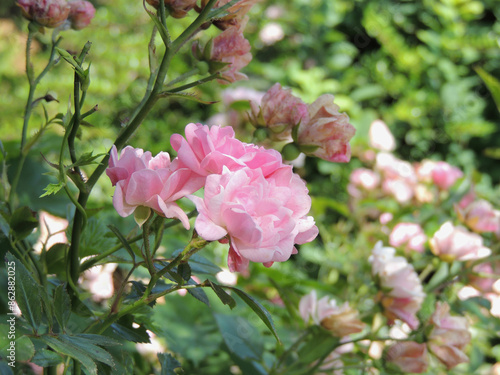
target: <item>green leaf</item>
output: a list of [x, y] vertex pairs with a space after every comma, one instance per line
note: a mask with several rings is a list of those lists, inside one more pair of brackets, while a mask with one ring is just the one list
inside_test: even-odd
[[76, 337], [87, 340], [92, 343], [96, 345], [103, 346], [117, 346], [122, 345], [122, 343], [110, 337], [101, 335], [93, 334], [85, 334], [81, 333], [83, 334], [79, 334], [73, 335]]
[[30, 273], [21, 262], [16, 259], [12, 254], [8, 253], [7, 258], [9, 262], [15, 262], [16, 274], [16, 301], [23, 316], [34, 330], [37, 330], [41, 322], [42, 313], [40, 299], [38, 292], [38, 285], [33, 278]]
[[224, 288], [233, 290], [259, 317], [269, 329], [275, 337], [278, 342], [281, 342], [279, 338], [272, 318], [270, 314], [259, 302], [249, 295], [241, 290], [233, 287], [224, 286]]
[[132, 315], [126, 315], [116, 322], [112, 324], [111, 328], [114, 333], [126, 340], [131, 341], [137, 343], [150, 343], [150, 338], [147, 332], [145, 327], [141, 325], [137, 328], [133, 328], [132, 324], [134, 321]]
[[30, 361], [33, 356], [34, 356], [35, 352], [35, 348], [33, 343], [28, 336], [22, 336], [15, 340], [16, 345], [16, 361]]
[[58, 338], [47, 335], [44, 335], [39, 338], [56, 352], [70, 357], [80, 362], [90, 375], [97, 375], [97, 367], [95, 363], [92, 359], [86, 352], [75, 346], [67, 342], [61, 342]]
[[60, 339], [64, 342], [71, 346], [71, 345], [81, 350], [95, 360], [106, 364], [112, 367], [114, 366], [114, 362], [111, 355], [104, 349], [96, 345], [95, 346], [95, 341], [84, 337], [71, 336], [67, 335], [60, 335]]
[[[194, 297], [198, 300], [202, 302], [208, 306], [210, 306], [210, 304], [207, 296], [204, 290], [200, 287], [201, 288], [187, 289], [188, 293]], [[188, 284], [196, 284], [191, 278], [189, 283], [188, 281]]]
[[65, 284], [61, 284], [57, 286], [54, 292], [54, 314], [57, 321], [63, 332], [65, 331], [67, 323], [70, 317], [71, 309], [71, 301], [69, 296], [66, 291]]
[[204, 283], [206, 285], [210, 285], [210, 286], [219, 298], [223, 304], [227, 305], [232, 309], [236, 306], [236, 302], [235, 301], [220, 285], [216, 284], [211, 281], [207, 279]]
[[218, 314], [214, 314], [218, 326], [224, 341], [229, 351], [235, 354], [242, 359], [250, 359], [258, 361], [262, 358], [263, 350], [260, 334], [257, 329], [253, 326], [245, 319], [239, 316]]
[[52, 246], [46, 253], [46, 258], [47, 274], [55, 274], [62, 279], [66, 279], [66, 256], [69, 249], [69, 245], [62, 243], [57, 243]]
[[[222, 271], [220, 267], [216, 265], [209, 260], [198, 253], [192, 255], [189, 259], [189, 264], [191, 268], [192, 273], [197, 274], [203, 274], [214, 275]], [[182, 250], [177, 250], [173, 252], [172, 257], [176, 257]]]
[[126, 251], [128, 252], [132, 259], [135, 264], [135, 255], [127, 240], [121, 233], [117, 227], [111, 224], [107, 226], [119, 240], [122, 244]]
[[475, 70], [484, 82], [490, 91], [495, 102], [498, 110], [500, 111], [500, 81], [488, 73], [483, 69], [479, 67], [475, 68]]
[[181, 368], [181, 364], [171, 355], [167, 353], [158, 353], [157, 355], [161, 365], [161, 375], [176, 375], [175, 370], [175, 369], [180, 368]]
[[70, 54], [65, 50], [58, 47], [55, 47], [56, 52], [66, 61], [74, 68], [80, 77], [84, 78], [85, 73], [83, 70], [71, 54]]
[[45, 193], [40, 196], [40, 198], [51, 195], [55, 194], [61, 190], [66, 184], [64, 181], [61, 181], [56, 184], [50, 183], [44, 188]]
[[35, 354], [31, 360], [31, 362], [41, 367], [45, 367], [54, 366], [59, 365], [57, 364], [62, 363], [63, 359], [59, 354], [51, 350], [45, 349], [40, 349], [35, 352]]
[[105, 153], [102, 153], [94, 155], [93, 154], [92, 150], [91, 152], [83, 154], [80, 157], [76, 162], [66, 167], [68, 169], [70, 169], [77, 166], [82, 166], [94, 164], [100, 164], [99, 162], [95, 162], [96, 159], [106, 155]]
[[10, 226], [13, 231], [18, 239], [21, 240], [25, 238], [32, 233], [33, 229], [37, 228], [39, 223], [36, 217], [36, 212], [32, 211], [29, 207], [24, 206], [15, 210], [12, 215], [10, 219]]
[[191, 268], [189, 264], [187, 263], [181, 263], [177, 268], [177, 272], [178, 274], [183, 280], [188, 281], [191, 279]]
[[[192, 93], [174, 93], [166, 91], [159, 94], [159, 97], [163, 97], [178, 98], [185, 99], [197, 102], [202, 104], [206, 104], [208, 105], [217, 103], [217, 101], [205, 101], [199, 98], [196, 94]], [[206, 82], [200, 82], [200, 84], [201, 84]]]
[[441, 264], [428, 283], [424, 288], [427, 292], [433, 290], [438, 287], [441, 283], [445, 281], [449, 274], [449, 267], [448, 263], [444, 262], [441, 262]]

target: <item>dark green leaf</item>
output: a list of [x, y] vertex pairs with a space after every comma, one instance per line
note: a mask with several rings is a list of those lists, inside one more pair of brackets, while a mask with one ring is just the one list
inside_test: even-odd
[[[189, 264], [193, 274], [203, 274], [214, 275], [222, 271], [222, 269], [198, 253], [192, 255], [189, 259]], [[175, 257], [183, 250], [176, 250], [171, 256]]]
[[196, 288], [192, 289], [187, 289], [188, 293], [194, 297], [208, 306], [210, 305], [209, 302], [208, 298], [205, 292], [202, 288]]
[[474, 69], [475, 70], [484, 82], [490, 91], [494, 100], [498, 110], [500, 111], [500, 81], [488, 73], [483, 69], [479, 67]]
[[38, 292], [38, 285], [33, 278], [30, 273], [21, 262], [16, 259], [12, 254], [8, 253], [7, 258], [9, 262], [15, 262], [16, 274], [16, 301], [23, 316], [35, 330], [39, 327], [41, 320], [42, 313], [40, 299]]
[[181, 367], [181, 364], [171, 355], [167, 353], [158, 353], [157, 355], [161, 365], [161, 375], [176, 375], [175, 370], [176, 369]]
[[46, 253], [46, 260], [47, 270], [48, 274], [54, 274], [58, 275], [62, 279], [66, 279], [66, 257], [69, 247], [67, 244], [61, 243], [57, 243], [52, 246]]
[[10, 226], [13, 231], [18, 239], [21, 240], [31, 234], [34, 229], [38, 227], [38, 221], [36, 217], [36, 212], [32, 211], [28, 206], [24, 206], [15, 210], [12, 215], [10, 219]]
[[97, 375], [97, 368], [95, 363], [90, 356], [79, 348], [67, 342], [61, 342], [58, 338], [47, 335], [44, 335], [39, 338], [44, 342], [56, 352], [61, 354], [66, 355], [80, 362], [90, 375]]
[[54, 311], [55, 317], [62, 331], [64, 332], [66, 328], [66, 325], [69, 319], [71, 311], [71, 301], [69, 296], [66, 290], [65, 284], [61, 284], [56, 287], [54, 294]]
[[33, 343], [28, 336], [21, 336], [15, 340], [16, 352], [16, 361], [29, 361], [33, 357], [35, 352], [35, 348]]
[[223, 304], [228, 305], [232, 310], [236, 305], [236, 303], [234, 299], [219, 285], [214, 283], [209, 280], [207, 280], [203, 283], [210, 285], [210, 286], [219, 298]]
[[39, 366], [44, 367], [55, 366], [59, 364], [60, 363], [62, 363], [63, 359], [60, 355], [55, 352], [51, 350], [45, 349], [39, 349], [41, 350], [37, 350], [35, 354], [31, 360], [31, 362]]
[[81, 166], [95, 164], [100, 164], [97, 162], [95, 162], [95, 159], [99, 158], [107, 154], [103, 153], [99, 154], [93, 155], [93, 151], [88, 153], [82, 154], [78, 160], [74, 163], [65, 168], [70, 169], [76, 166]]
[[113, 360], [110, 354], [104, 349], [96, 345], [94, 340], [91, 340], [87, 338], [74, 336], [64, 335], [60, 335], [60, 339], [64, 342], [68, 344], [69, 346], [73, 346], [81, 350], [89, 356], [94, 360], [104, 363], [112, 367], [114, 366]]
[[117, 322], [112, 324], [111, 328], [113, 332], [123, 338], [123, 339], [137, 343], [150, 343], [150, 338], [145, 327], [140, 325], [138, 328], [133, 328], [132, 324], [133, 322], [133, 317], [130, 315], [126, 315]]
[[182, 277], [183, 280], [188, 281], [190, 280], [191, 276], [191, 268], [188, 263], [182, 263], [177, 267], [178, 275]]
[[93, 334], [85, 334], [81, 333], [83, 334], [78, 334], [74, 335], [74, 336], [88, 341], [96, 345], [103, 346], [113, 346], [122, 345], [122, 343], [110, 337], [101, 335]]
[[274, 323], [270, 314], [259, 302], [252, 297], [241, 290], [233, 287], [229, 287], [225, 286], [225, 288], [233, 290], [259, 317], [269, 329], [273, 334], [278, 342], [280, 342]]
[[219, 329], [228, 349], [242, 359], [251, 359], [259, 361], [263, 354], [263, 348], [260, 335], [257, 329], [250, 324], [247, 320], [239, 316], [216, 314], [214, 314]]

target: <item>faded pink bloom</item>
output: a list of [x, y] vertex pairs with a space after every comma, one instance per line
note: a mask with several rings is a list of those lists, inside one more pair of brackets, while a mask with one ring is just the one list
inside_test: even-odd
[[347, 189], [350, 195], [355, 198], [359, 198], [363, 196], [363, 191], [369, 191], [373, 190], [379, 186], [380, 182], [380, 178], [379, 174], [369, 169], [363, 168], [359, 168], [354, 170], [351, 174], [349, 179], [350, 183], [348, 184]]
[[413, 197], [415, 193], [415, 188], [417, 184], [417, 178], [415, 170], [411, 164], [405, 161], [400, 160], [393, 155], [385, 152], [379, 152], [376, 157], [376, 169], [382, 173], [383, 177], [382, 187], [384, 192], [393, 196], [399, 203], [408, 203]]
[[200, 124], [191, 123], [186, 126], [185, 131], [185, 138], [178, 134], [173, 134], [170, 139], [172, 147], [178, 154], [177, 159], [181, 166], [189, 168], [198, 175], [205, 176], [212, 174], [221, 174], [224, 167], [231, 171], [235, 171], [247, 167], [251, 169], [261, 169], [265, 177], [271, 174], [275, 171], [283, 166], [281, 154], [277, 151], [272, 149], [267, 149], [250, 144], [243, 143], [234, 137], [234, 131], [232, 127], [209, 126]]
[[437, 164], [437, 162], [428, 159], [424, 159], [426, 160], [423, 160], [419, 163], [415, 163], [414, 166], [416, 173], [417, 178], [419, 182], [427, 183], [431, 183], [433, 182], [432, 173], [435, 168], [436, 168]]
[[198, 190], [203, 185], [203, 179], [194, 175], [190, 169], [178, 167], [177, 163], [171, 163], [168, 153], [162, 152], [153, 158], [150, 152], [145, 152], [141, 149], [135, 149], [129, 146], [123, 149], [119, 159], [115, 145], [112, 147], [109, 162], [109, 168], [105, 171], [112, 183], [116, 187], [113, 199], [113, 204], [119, 215], [123, 217], [129, 216], [140, 206], [149, 207], [165, 217], [179, 219], [187, 230], [189, 227], [188, 217], [175, 202], [179, 199]]
[[469, 331], [469, 325], [465, 317], [457, 317], [449, 315], [450, 309], [448, 304], [444, 302], [437, 302], [435, 311], [431, 317], [430, 323], [434, 326], [430, 334], [428, 343], [430, 351], [449, 369], [450, 369], [461, 363], [467, 362], [470, 360], [463, 351], [471, 339], [471, 335]]
[[401, 371], [405, 373], [422, 373], [426, 371], [428, 366], [428, 354], [426, 344], [420, 344], [416, 342], [407, 341], [405, 342], [398, 342], [389, 347], [386, 353], [386, 359], [400, 368]]
[[20, 6], [24, 17], [28, 19], [36, 22], [40, 25], [50, 28], [54, 28], [63, 24], [68, 17], [70, 10], [69, 4], [64, 0], [18, 0], [17, 5]]
[[80, 278], [79, 283], [82, 287], [91, 293], [91, 297], [94, 301], [99, 302], [107, 300], [115, 294], [113, 279], [113, 275], [118, 265], [112, 263], [108, 263], [103, 265], [97, 265], [85, 271]]
[[70, 12], [68, 18], [71, 24], [71, 28], [78, 30], [82, 29], [88, 26], [94, 17], [96, 11], [94, 7], [90, 2], [82, 0], [75, 0], [68, 3], [70, 7]]
[[228, 266], [231, 271], [241, 271], [247, 269], [249, 261], [262, 263], [268, 267], [274, 262], [287, 261], [291, 255], [297, 252], [293, 244], [302, 244], [313, 240], [319, 233], [312, 217], [306, 216], [311, 206], [311, 201], [304, 181], [297, 175], [292, 172], [292, 167], [284, 166], [265, 178], [261, 169], [244, 168], [233, 172], [225, 167], [222, 174], [212, 174], [206, 178], [204, 198], [190, 196], [191, 200], [195, 203], [199, 214], [196, 220], [195, 227], [198, 234], [207, 241], [219, 240], [228, 235], [231, 244], [228, 259]]
[[225, 80], [219, 80], [220, 83], [227, 84], [227, 81], [232, 82], [249, 78], [244, 74], [239, 72], [239, 70], [246, 66], [252, 59], [251, 48], [250, 43], [246, 40], [240, 27], [234, 26], [229, 28], [228, 28], [216, 37], [213, 39], [213, 47], [211, 57], [211, 61], [226, 63], [229, 65], [221, 70], [222, 76]]
[[[497, 273], [500, 269], [500, 265], [498, 262], [493, 265], [489, 263], [482, 263], [478, 265], [473, 268], [473, 273], [468, 277], [470, 285], [483, 293], [490, 293], [495, 291], [493, 287], [499, 278], [493, 274]], [[476, 275], [474, 273], [483, 274], [482, 276]], [[491, 277], [483, 276], [483, 275], [491, 275]]]
[[433, 253], [442, 259], [450, 262], [454, 260], [463, 261], [474, 260], [486, 257], [491, 254], [491, 250], [483, 246], [483, 240], [481, 236], [477, 234], [469, 232], [464, 228], [459, 226], [455, 227], [450, 221], [446, 221], [433, 236], [430, 240], [430, 246]]
[[259, 35], [260, 40], [266, 45], [272, 45], [281, 40], [285, 37], [285, 33], [282, 27], [279, 23], [273, 22], [268, 23], [260, 30]]
[[418, 328], [419, 324], [416, 314], [418, 312], [425, 297], [421, 283], [412, 265], [408, 263], [406, 259], [395, 255], [396, 251], [391, 247], [384, 247], [381, 240], [375, 246], [369, 259], [372, 266], [372, 275], [379, 275], [382, 290], [381, 295], [381, 302], [385, 309], [385, 314], [388, 318], [390, 322], [399, 319], [405, 322], [413, 329]]
[[398, 223], [393, 229], [390, 235], [389, 240], [389, 245], [396, 247], [404, 246], [405, 250], [413, 250], [419, 252], [423, 252], [425, 244], [427, 238], [419, 224], [411, 223]]
[[337, 306], [336, 300], [330, 299], [326, 296], [318, 300], [315, 289], [308, 294], [300, 299], [299, 310], [302, 317], [307, 324], [311, 319], [315, 324], [319, 325], [331, 332], [333, 336], [343, 337], [355, 333], [361, 332], [365, 325], [358, 317], [358, 312], [352, 309], [346, 301], [342, 306]]
[[478, 200], [466, 206], [465, 208], [461, 209], [459, 205], [455, 206], [457, 214], [461, 222], [462, 222], [475, 232], [481, 233], [486, 232], [495, 232], [499, 230], [500, 224], [500, 213], [498, 210], [494, 210], [493, 206], [487, 200]]
[[309, 113], [309, 122], [301, 123], [298, 130], [298, 141], [299, 145], [308, 146], [318, 146], [315, 151], [309, 153], [322, 159], [334, 162], [347, 162], [350, 160], [351, 152], [349, 141], [355, 134], [356, 130], [349, 122], [349, 118], [347, 114], [339, 112], [339, 107], [334, 102], [334, 96], [329, 94], [325, 94], [320, 97], [308, 107]]
[[[242, 23], [245, 23], [244, 19], [246, 15], [253, 6], [261, 0], [241, 0], [227, 9], [226, 12], [230, 14], [218, 19], [213, 22], [219, 29], [224, 30], [230, 27], [238, 26]], [[218, 0], [213, 8], [219, 8], [225, 5], [232, 0]], [[201, 8], [204, 8], [208, 2], [208, 0], [201, 0]]]
[[469, 192], [465, 195], [462, 198], [458, 204], [457, 203], [458, 208], [462, 209], [463, 210], [464, 209], [472, 203], [473, 203], [476, 198], [476, 195], [472, 187]]
[[307, 123], [309, 120], [308, 107], [301, 99], [294, 96], [290, 89], [283, 89], [278, 82], [269, 89], [263, 97], [259, 105], [254, 101], [250, 102], [252, 110], [252, 121], [257, 126], [265, 126], [271, 130], [270, 135], [273, 140], [280, 141], [292, 141], [291, 132], [292, 134], [292, 128], [300, 123]]
[[370, 146], [381, 151], [392, 152], [396, 147], [395, 139], [387, 126], [382, 120], [376, 120], [371, 123], [369, 131], [369, 140]]
[[[189, 11], [195, 7], [197, 0], [164, 0], [165, 5], [168, 10], [170, 16], [177, 18], [182, 18], [186, 16]], [[146, 0], [148, 3], [158, 9], [160, 4], [159, 0]]]
[[387, 212], [383, 213], [382, 213], [379, 218], [379, 222], [383, 225], [387, 224], [388, 223], [393, 220], [393, 215], [391, 213]]
[[432, 171], [432, 178], [435, 185], [437, 185], [439, 189], [444, 190], [448, 190], [459, 178], [463, 177], [463, 173], [460, 169], [442, 161], [438, 161]]

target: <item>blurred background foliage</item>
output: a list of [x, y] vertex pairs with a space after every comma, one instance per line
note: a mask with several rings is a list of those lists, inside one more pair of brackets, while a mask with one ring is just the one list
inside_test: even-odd
[[[408, 1], [370, 0], [264, 0], [252, 9], [245, 35], [251, 42], [254, 59], [244, 71], [250, 79], [228, 86], [253, 88], [265, 92], [275, 81], [293, 89], [293, 93], [309, 104], [323, 93], [333, 93], [341, 110], [348, 113], [357, 130], [353, 144], [353, 160], [348, 164], [335, 164], [311, 158], [298, 171], [307, 180], [313, 199], [313, 213], [321, 226], [321, 239], [300, 249], [301, 256], [268, 269], [259, 265], [251, 267], [252, 279], [240, 278], [239, 282], [253, 295], [262, 299], [276, 321], [281, 338], [286, 342], [288, 325], [301, 325], [283, 306], [271, 303], [277, 296], [277, 290], [270, 287], [270, 278], [290, 293], [290, 301], [298, 302], [298, 297], [312, 288], [326, 291], [359, 307], [362, 313], [373, 308], [373, 299], [366, 299], [371, 278], [365, 262], [353, 261], [352, 249], [364, 249], [355, 255], [366, 260], [378, 228], [365, 228], [366, 236], [356, 236], [356, 223], [349, 220], [346, 186], [350, 172], [361, 164], [357, 157], [367, 146], [369, 124], [378, 117], [385, 121], [397, 139], [397, 154], [405, 160], [418, 161], [427, 158], [447, 161], [465, 171], [495, 206], [499, 206], [500, 115], [491, 94], [474, 69], [480, 67], [494, 77], [500, 77], [500, 8], [497, 0], [430, 0]], [[62, 47], [70, 51], [79, 51], [88, 39], [93, 43], [88, 60], [92, 62], [91, 83], [86, 102], [100, 107], [89, 119], [93, 126], [83, 129], [79, 146], [82, 151], [107, 152], [123, 122], [143, 96], [149, 74], [147, 52], [152, 25], [139, 0], [92, 0], [98, 12], [90, 27], [78, 32], [64, 31]], [[145, 324], [165, 344], [184, 359], [183, 367], [187, 373], [196, 373], [196, 368], [204, 368], [203, 374], [229, 373], [231, 363], [247, 366], [257, 366], [253, 360], [267, 355], [263, 348], [272, 349], [275, 343], [266, 328], [251, 313], [231, 312], [215, 300], [211, 310], [193, 298], [173, 296], [172, 300], [156, 309], [154, 323]], [[22, 115], [28, 93], [24, 59], [27, 24], [13, 0], [0, 2], [0, 87], [1, 139], [8, 156], [9, 171], [14, 172], [22, 124]], [[210, 117], [228, 109], [222, 98], [224, 87], [212, 81], [197, 88], [196, 93], [201, 99], [220, 102], [209, 106], [189, 101], [164, 100], [156, 105], [130, 143], [153, 152], [168, 151], [170, 134], [182, 131], [188, 122], [206, 122]], [[64, 194], [38, 199], [51, 177], [42, 174], [50, 169], [39, 154], [55, 161], [62, 137], [62, 128], [53, 125], [33, 150], [24, 168], [20, 199], [34, 210], [42, 209], [65, 217], [69, 201]], [[40, 84], [36, 97], [49, 93], [59, 100], [44, 104], [51, 117], [67, 109], [73, 85], [73, 72], [67, 64], [59, 63]], [[102, 211], [95, 220], [113, 223], [124, 231], [133, 227], [133, 220], [118, 218], [111, 208], [112, 185], [104, 177], [94, 192], [90, 207], [110, 209]], [[231, 330], [231, 319], [247, 319], [250, 323], [247, 337], [255, 337], [257, 344], [237, 351], [245, 356], [239, 358], [218, 331]], [[33, 60], [36, 73], [41, 70], [49, 55], [50, 34], [49, 30], [33, 45]], [[191, 69], [194, 61], [188, 47], [173, 61], [168, 81]], [[182, 246], [187, 238], [185, 231], [173, 231], [163, 239], [167, 253]], [[215, 263], [224, 265], [227, 248], [213, 244], [208, 248]], [[43, 110], [39, 105], [33, 115], [29, 132], [33, 134], [43, 119]], [[195, 16], [172, 22], [171, 33], [177, 36]], [[282, 39], [272, 40], [262, 32], [271, 25], [283, 31]], [[236, 131], [238, 138], [252, 141], [249, 125], [242, 123]], [[150, 373], [150, 361], [134, 357], [135, 369]], [[493, 362], [500, 361], [500, 352], [487, 352]], [[107, 230], [94, 236], [111, 237]], [[203, 333], [191, 329], [193, 322]], [[353, 291], [352, 285], [366, 285]], [[220, 314], [231, 314], [223, 320]]]

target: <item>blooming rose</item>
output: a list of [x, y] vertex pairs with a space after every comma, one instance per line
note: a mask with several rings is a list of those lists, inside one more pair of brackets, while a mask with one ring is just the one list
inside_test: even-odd
[[[116, 187], [113, 199], [113, 204], [119, 215], [125, 217], [133, 213], [138, 206], [149, 207], [165, 217], [179, 219], [187, 230], [189, 227], [188, 217], [175, 202], [177, 200], [199, 189], [203, 183], [203, 179], [194, 175], [189, 168], [178, 168], [177, 162], [171, 163], [168, 153], [162, 152], [153, 158], [150, 152], [145, 152], [141, 149], [135, 149], [129, 146], [123, 149], [119, 159], [116, 147], [112, 147], [109, 162], [109, 168], [105, 171], [112, 183]], [[137, 224], [142, 225], [143, 220]]]
[[385, 309], [385, 313], [391, 322], [397, 319], [404, 321], [413, 329], [418, 328], [419, 322], [416, 316], [425, 297], [421, 283], [412, 265], [408, 263], [406, 259], [395, 255], [395, 249], [390, 247], [383, 247], [381, 240], [375, 246], [369, 259], [372, 266], [372, 274], [377, 275], [380, 279], [380, 285], [382, 289], [381, 302]]
[[211, 61], [226, 63], [229, 65], [221, 70], [222, 76], [225, 80], [219, 80], [220, 83], [227, 84], [227, 81], [232, 82], [249, 78], [244, 74], [239, 72], [239, 70], [246, 66], [252, 59], [251, 48], [250, 44], [243, 35], [242, 27], [237, 26], [233, 26], [228, 28], [216, 37], [214, 38], [211, 56]]
[[347, 162], [350, 160], [351, 152], [349, 141], [354, 135], [356, 130], [349, 122], [349, 118], [347, 114], [339, 112], [339, 107], [334, 102], [334, 96], [329, 94], [325, 94], [320, 97], [308, 107], [309, 113], [309, 121], [301, 123], [298, 130], [298, 141], [299, 145], [310, 146], [310, 145], [319, 147], [310, 154], [323, 159], [334, 162]]
[[386, 360], [398, 366], [403, 373], [422, 373], [426, 371], [428, 366], [428, 354], [426, 344], [420, 344], [416, 342], [408, 341], [399, 342], [389, 347], [386, 353]]
[[269, 267], [276, 261], [286, 261], [296, 250], [293, 244], [302, 244], [313, 240], [319, 234], [312, 217], [306, 216], [311, 206], [311, 200], [304, 182], [300, 177], [292, 172], [292, 167], [284, 166], [265, 178], [261, 169], [244, 168], [233, 172], [225, 167], [221, 174], [212, 174], [206, 178], [204, 198], [190, 196], [191, 200], [195, 203], [199, 214], [196, 220], [195, 227], [198, 234], [207, 241], [219, 240], [228, 235], [231, 243], [228, 259], [228, 266], [231, 271], [244, 271], [248, 266], [249, 261], [260, 262]]
[[376, 120], [371, 123], [369, 131], [369, 138], [370, 146], [379, 150], [389, 152], [393, 151], [396, 147], [395, 141], [394, 137], [387, 126], [382, 120]]
[[483, 246], [483, 240], [481, 236], [477, 234], [468, 231], [462, 227], [456, 227], [449, 221], [443, 224], [440, 228], [433, 236], [430, 241], [430, 246], [433, 253], [446, 261], [450, 261], [457, 260], [461, 261], [474, 260], [486, 257], [491, 254], [491, 250]]
[[428, 344], [431, 351], [448, 369], [450, 369], [461, 363], [470, 361], [464, 351], [466, 345], [470, 342], [471, 336], [468, 323], [466, 317], [454, 317], [449, 314], [450, 308], [447, 303], [437, 302], [435, 311], [431, 317], [430, 323], [434, 326], [430, 334]]
[[234, 131], [232, 127], [209, 126], [200, 124], [191, 123], [186, 126], [185, 131], [185, 138], [178, 134], [173, 134], [170, 140], [172, 147], [176, 150], [178, 154], [177, 158], [180, 164], [190, 169], [195, 173], [202, 176], [206, 176], [210, 174], [218, 174], [222, 173], [224, 167], [232, 171], [247, 167], [251, 169], [261, 169], [265, 177], [272, 173], [283, 166], [281, 154], [277, 151], [272, 149], [267, 149], [250, 144], [243, 143], [234, 137]]
[[337, 306], [336, 301], [325, 296], [318, 301], [315, 289], [307, 295], [301, 298], [299, 306], [299, 310], [303, 319], [307, 324], [311, 319], [316, 324], [322, 326], [333, 334], [334, 336], [343, 337], [350, 334], [361, 332], [365, 325], [362, 321], [358, 319], [358, 313], [349, 306], [347, 301], [341, 306]]
[[37, 22], [39, 25], [51, 28], [57, 27], [63, 24], [68, 17], [70, 10], [70, 5], [64, 0], [18, 0], [17, 4], [20, 6], [24, 17], [28, 19]]
[[458, 206], [455, 206], [455, 208], [460, 220], [468, 226], [472, 230], [479, 233], [486, 232], [496, 232], [500, 226], [500, 213], [498, 210], [494, 210], [493, 206], [486, 200], [480, 200], [473, 202], [462, 209]]
[[456, 181], [463, 176], [462, 171], [455, 167], [443, 161], [438, 161], [432, 171], [432, 177], [434, 184], [438, 186], [442, 190], [446, 190], [453, 186]]
[[68, 3], [70, 7], [70, 12], [68, 18], [71, 24], [71, 28], [78, 30], [82, 29], [88, 26], [94, 17], [96, 11], [94, 7], [90, 2], [82, 0], [75, 0]]
[[[164, 0], [165, 5], [168, 10], [170, 15], [175, 18], [182, 18], [186, 16], [189, 11], [195, 7], [197, 0]], [[159, 0], [146, 0], [149, 4], [153, 6], [157, 9], [159, 8]]]
[[405, 249], [412, 250], [420, 252], [424, 252], [424, 246], [427, 239], [420, 225], [413, 223], [398, 223], [393, 229], [390, 235], [389, 240], [389, 244], [392, 246], [397, 247], [405, 245]]
[[279, 83], [275, 83], [266, 93], [263, 97], [259, 105], [254, 101], [250, 102], [252, 110], [252, 120], [256, 126], [265, 126], [271, 130], [270, 135], [273, 140], [280, 141], [292, 141], [291, 133], [293, 127], [300, 123], [309, 122], [308, 107], [301, 99], [296, 97], [292, 94], [290, 89], [283, 89]]

